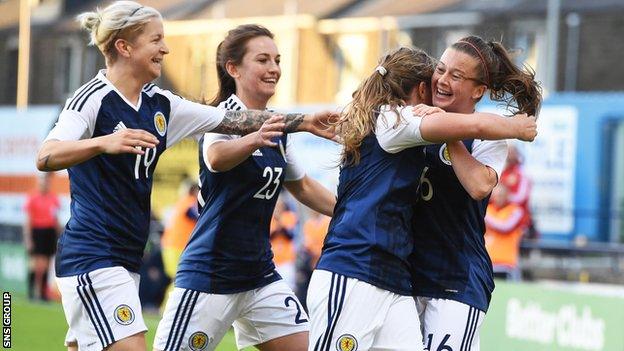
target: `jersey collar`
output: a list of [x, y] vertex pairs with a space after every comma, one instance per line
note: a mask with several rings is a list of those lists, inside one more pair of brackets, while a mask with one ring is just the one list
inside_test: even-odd
[[[139, 98], [136, 106], [127, 99], [107, 78], [106, 75], [106, 69], [101, 69], [98, 73], [97, 77], [106, 84], [110, 86], [119, 96], [123, 101], [133, 109], [136, 111], [139, 111], [142, 101], [142, 91], [139, 95]], [[142, 89], [144, 88], [143, 86]]]
[[232, 94], [229, 98], [219, 104], [218, 107], [227, 110], [236, 111], [243, 110], [247, 110], [247, 108], [243, 102], [234, 94]]

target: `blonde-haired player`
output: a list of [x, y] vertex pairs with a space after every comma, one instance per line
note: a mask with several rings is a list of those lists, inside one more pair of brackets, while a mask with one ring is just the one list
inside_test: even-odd
[[[81, 14], [78, 18], [106, 59], [106, 67], [68, 99], [57, 124], [45, 140], [39, 152], [37, 165], [40, 170], [47, 171], [68, 168], [71, 186], [71, 217], [59, 241], [56, 270], [69, 330], [65, 341], [70, 350], [145, 350], [144, 324], [138, 293], [138, 272], [147, 238], [150, 213], [150, 199], [153, 171], [163, 151], [185, 137], [210, 131], [228, 134], [244, 134], [257, 130], [272, 114], [262, 111], [226, 111], [188, 101], [151, 83], [161, 75], [163, 57], [170, 52], [165, 42], [161, 15], [155, 9], [130, 1], [117, 1], [103, 9]], [[332, 137], [334, 133], [321, 127], [323, 120], [333, 117], [328, 112], [314, 115], [291, 114], [273, 118], [274, 122], [269, 132], [279, 137], [283, 131], [310, 131], [325, 137]]]

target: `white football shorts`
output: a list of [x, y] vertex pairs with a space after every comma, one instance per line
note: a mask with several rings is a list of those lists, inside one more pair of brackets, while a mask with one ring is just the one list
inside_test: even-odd
[[169, 296], [162, 319], [159, 324], [154, 342], [154, 349], [166, 351], [177, 350], [207, 351], [215, 349], [229, 328], [233, 325], [238, 348], [243, 348], [263, 343], [276, 338], [309, 330], [308, 317], [294, 293], [281, 279], [266, 286], [249, 291], [232, 294], [210, 294], [176, 287]]
[[437, 299], [426, 297], [415, 297], [423, 333], [425, 349], [433, 351], [438, 350], [480, 351], [479, 340], [479, 330], [485, 316], [484, 312], [475, 308], [457, 301], [446, 299]]
[[130, 272], [122, 267], [108, 267], [71, 277], [57, 277], [57, 282], [62, 298], [62, 303], [69, 329], [65, 341], [66, 347], [69, 342], [77, 342], [80, 351], [101, 350], [117, 341], [133, 335], [147, 331], [143, 318], [138, 292], [140, 278], [138, 274]]
[[400, 295], [377, 287], [357, 279], [322, 270], [314, 270], [308, 290], [307, 304], [311, 319], [309, 351], [350, 351], [363, 350], [378, 351], [382, 350], [405, 351], [422, 350], [422, 337], [416, 307], [412, 297]]

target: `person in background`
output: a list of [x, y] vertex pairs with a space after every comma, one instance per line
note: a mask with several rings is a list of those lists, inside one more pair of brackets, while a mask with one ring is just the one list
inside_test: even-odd
[[508, 199], [509, 201], [522, 207], [525, 215], [522, 221], [523, 229], [525, 233], [524, 239], [536, 239], [540, 236], [534, 225], [529, 206], [530, 195], [532, 186], [531, 181], [524, 171], [522, 166], [523, 162], [522, 156], [519, 151], [514, 145], [510, 144], [509, 147], [505, 167], [501, 174], [500, 182], [506, 186], [508, 190]]
[[271, 221], [270, 230], [270, 238], [271, 246], [274, 256], [274, 261], [276, 269], [286, 283], [294, 290], [295, 285], [295, 280], [296, 270], [295, 265], [296, 257], [296, 253], [294, 241], [298, 219], [296, 213], [289, 209], [281, 196], [276, 204]]
[[50, 188], [53, 173], [47, 173], [39, 178], [38, 186], [36, 190], [28, 196], [24, 208], [27, 217], [23, 229], [23, 235], [24, 241], [30, 260], [29, 264], [28, 287], [28, 295], [29, 299], [33, 300], [37, 298], [44, 301], [48, 300], [47, 288], [48, 272], [51, 257], [55, 254], [57, 237], [60, 230], [58, 222], [58, 213], [60, 206], [59, 200], [57, 196]]
[[[197, 197], [199, 190], [198, 184], [185, 182], [182, 187], [185, 187], [183, 196], [177, 202], [174, 209], [171, 220], [165, 229], [161, 239], [161, 250], [165, 274], [172, 280], [175, 276], [179, 260], [182, 253], [188, 241], [199, 216]], [[171, 290], [173, 285], [169, 284], [167, 292]]]
[[521, 279], [521, 272], [518, 266], [519, 247], [523, 232], [523, 220], [526, 214], [523, 207], [510, 201], [508, 188], [500, 182], [494, 189], [492, 193], [491, 200], [487, 208], [487, 213], [485, 217], [486, 230], [485, 241], [487, 251], [492, 261], [494, 277], [517, 281]]

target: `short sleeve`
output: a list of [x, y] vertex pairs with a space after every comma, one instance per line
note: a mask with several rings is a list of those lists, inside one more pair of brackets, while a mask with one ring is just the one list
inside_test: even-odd
[[163, 95], [170, 101], [171, 106], [171, 110], [167, 135], [167, 147], [170, 147], [181, 140], [188, 137], [209, 132], [217, 127], [222, 121], [226, 112], [218, 108], [197, 103], [187, 100], [166, 90], [157, 88], [156, 93]]
[[305, 176], [305, 172], [298, 161], [294, 152], [293, 147], [292, 138], [287, 136], [287, 143], [285, 153], [285, 157], [287, 164], [285, 175], [285, 181], [296, 181], [301, 179]]
[[240, 138], [240, 136], [234, 135], [228, 135], [216, 133], [205, 133], [203, 138], [202, 151], [202, 158], [204, 163], [211, 173], [219, 173], [212, 168], [208, 158], [209, 150], [210, 145], [212, 145], [217, 142], [224, 141], [234, 140]]
[[73, 110], [63, 110], [61, 113], [57, 122], [44, 141], [52, 140], [67, 141], [75, 141], [90, 138], [93, 134], [95, 127], [97, 112], [89, 108], [85, 108], [80, 112]]
[[475, 140], [472, 149], [472, 156], [481, 163], [495, 170], [498, 176], [500, 177], [503, 168], [507, 157], [508, 147], [506, 140], [488, 141], [490, 140]]
[[397, 108], [400, 114], [400, 120], [397, 126], [396, 120], [397, 116], [395, 112], [387, 107], [382, 107], [381, 112], [377, 119], [375, 134], [380, 145], [387, 153], [397, 153], [408, 148], [423, 145], [432, 144], [423, 139], [420, 132], [420, 125], [422, 118], [413, 116], [410, 108], [404, 107]]

